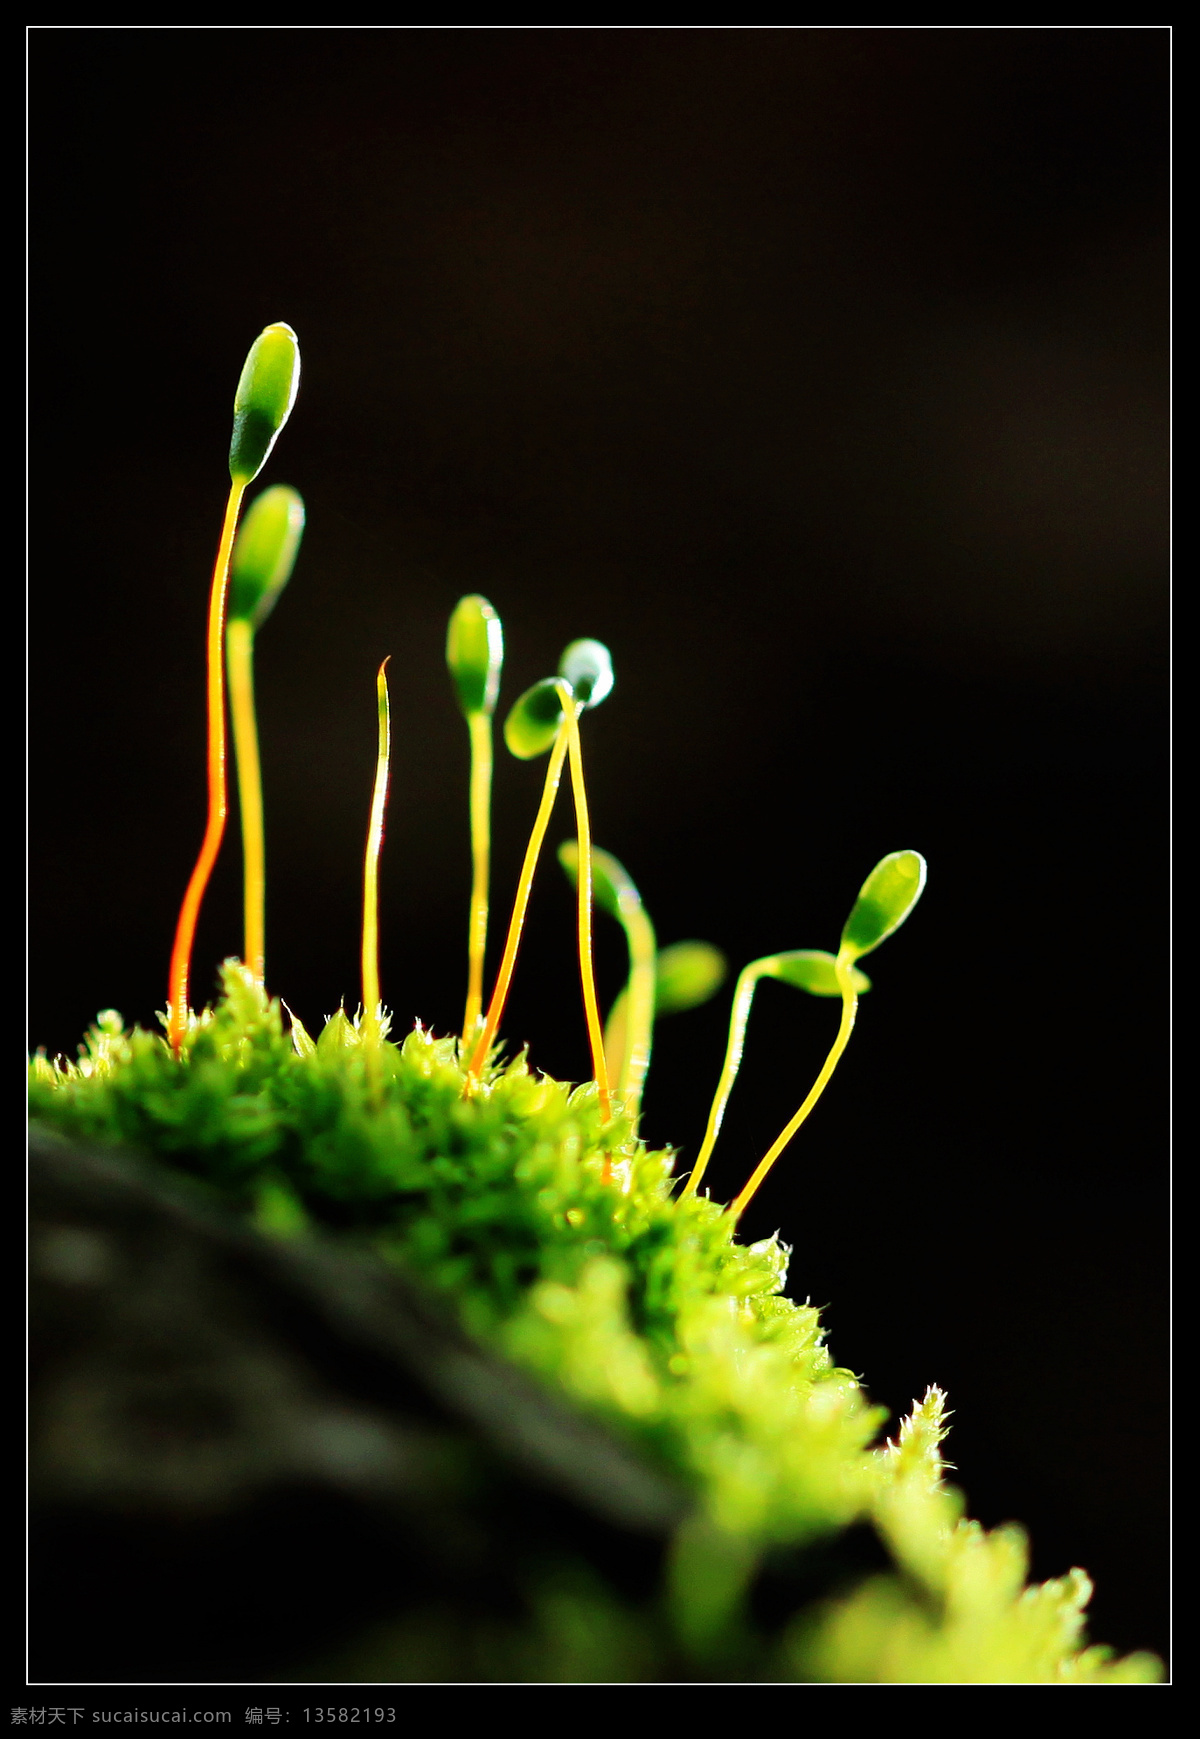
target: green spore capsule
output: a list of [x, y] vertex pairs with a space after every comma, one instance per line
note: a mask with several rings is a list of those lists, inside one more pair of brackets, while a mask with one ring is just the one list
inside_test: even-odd
[[296, 332], [282, 322], [267, 327], [252, 346], [242, 371], [235, 397], [234, 420], [229, 459], [230, 476], [235, 484], [248, 485], [262, 468], [294, 404], [299, 380], [299, 353]]
[[297, 491], [285, 485], [272, 486], [257, 497], [248, 510], [237, 535], [231, 560], [228, 620], [246, 620], [256, 631], [272, 610], [293, 569], [305, 523], [304, 503]]
[[874, 949], [903, 923], [919, 899], [925, 884], [927, 868], [924, 858], [916, 851], [907, 850], [890, 853], [881, 860], [866, 879], [842, 932], [840, 954], [845, 959], [854, 960]]
[[570, 684], [577, 701], [585, 708], [592, 708], [600, 704], [612, 690], [614, 679], [611, 655], [603, 644], [593, 639], [580, 639], [569, 644], [560, 659], [559, 676]]
[[698, 941], [685, 941], [668, 946], [657, 954], [655, 965], [656, 993], [656, 1014], [660, 1016], [697, 1007], [710, 1000], [724, 981], [728, 968], [725, 956], [711, 944]]
[[504, 734], [506, 744], [512, 754], [518, 759], [533, 759], [550, 749], [564, 720], [561, 692], [567, 685], [562, 678], [547, 678], [537, 683], [523, 693], [514, 704], [505, 721]]
[[460, 600], [451, 617], [448, 628], [446, 654], [448, 668], [455, 685], [462, 713], [468, 718], [481, 713], [490, 716], [494, 711], [498, 694], [503, 657], [503, 629], [496, 611], [487, 599], [479, 595], [467, 595]]
[[[774, 957], [770, 970], [763, 975], [772, 977], [816, 996], [836, 997], [842, 994], [836, 971], [836, 960], [834, 954], [821, 950], [799, 950], [782, 953]], [[849, 977], [851, 986], [855, 993], [860, 995], [872, 988], [868, 976], [856, 967], [849, 967]]]

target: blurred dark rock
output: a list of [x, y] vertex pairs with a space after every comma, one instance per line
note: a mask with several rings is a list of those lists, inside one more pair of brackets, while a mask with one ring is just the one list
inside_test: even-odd
[[32, 1678], [57, 1681], [250, 1680], [293, 1675], [372, 1624], [433, 1605], [519, 1624], [526, 1587], [549, 1564], [582, 1560], [618, 1595], [637, 1600], [657, 1586], [664, 1546], [687, 1505], [680, 1491], [615, 1440], [465, 1337], [419, 1289], [371, 1257], [311, 1239], [286, 1243], [265, 1238], [133, 1156], [78, 1147], [40, 1129], [32, 1135]]

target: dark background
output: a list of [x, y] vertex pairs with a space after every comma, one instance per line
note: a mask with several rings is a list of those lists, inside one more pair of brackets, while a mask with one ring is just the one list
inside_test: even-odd
[[[582, 633], [613, 647], [618, 687], [585, 730], [595, 833], [636, 875], [664, 942], [701, 935], [741, 963], [776, 948], [833, 945], [860, 880], [885, 850], [916, 846], [931, 864], [922, 906], [872, 963], [875, 983], [839, 1077], [747, 1216], [746, 1233], [793, 1242], [792, 1291], [827, 1305], [833, 1349], [895, 1413], [937, 1380], [957, 1410], [949, 1450], [980, 1519], [1028, 1523], [1039, 1577], [1082, 1563], [1098, 1578], [1093, 1634], [1124, 1647], [1165, 1647], [1165, 1009], [1166, 106], [1166, 30], [115, 30], [32, 32], [31, 1042], [69, 1053], [101, 1005], [147, 1023], [163, 1005], [175, 913], [203, 831], [203, 632], [235, 383], [249, 342], [273, 319], [297, 328], [305, 367], [296, 412], [262, 478], [302, 489], [310, 524], [291, 589], [259, 640], [259, 683], [268, 811], [270, 983], [310, 1026], [357, 993], [360, 861], [373, 769], [375, 667], [390, 652], [396, 752], [384, 878], [383, 994], [401, 1017], [454, 1028], [465, 982], [467, 744], [443, 668], [444, 622], [460, 593], [482, 590], [502, 613], [509, 645], [502, 708]], [[836, 1027], [836, 1008], [766, 986], [711, 1181], [729, 1197], [806, 1091]], [[587, 1073], [565, 884], [545, 862], [506, 1029], [551, 1073]], [[661, 1027], [645, 1133], [695, 1155], [723, 1048], [727, 1000]], [[495, 946], [541, 774], [500, 754], [496, 777]], [[192, 980], [198, 995], [241, 936], [236, 824], [203, 916]], [[608, 995], [619, 983], [621, 950], [605, 933], [598, 966]]]

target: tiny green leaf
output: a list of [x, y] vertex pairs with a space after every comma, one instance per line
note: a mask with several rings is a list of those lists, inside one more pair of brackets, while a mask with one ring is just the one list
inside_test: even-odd
[[503, 632], [499, 617], [490, 602], [479, 594], [461, 598], [450, 618], [446, 651], [447, 664], [456, 687], [460, 706], [465, 716], [481, 713], [491, 716], [496, 705], [503, 659]]
[[699, 941], [684, 941], [670, 946], [659, 952], [656, 959], [656, 1014], [660, 1015], [688, 1010], [709, 1000], [721, 986], [727, 974], [727, 962], [723, 954], [712, 945]]
[[607, 648], [597, 640], [581, 639], [573, 642], [566, 648], [560, 660], [559, 673], [571, 686], [577, 700], [584, 706], [590, 708], [599, 705], [611, 691], [614, 680], [611, 656]]
[[301, 496], [289, 486], [277, 485], [265, 490], [250, 506], [238, 532], [231, 559], [228, 617], [247, 619], [256, 631], [273, 608], [292, 571], [305, 523], [305, 510]]
[[[772, 969], [768, 975], [816, 996], [836, 997], [841, 994], [836, 975], [834, 955], [822, 950], [799, 950], [782, 953], [774, 958]], [[868, 976], [856, 967], [852, 967], [850, 973], [851, 985], [858, 995], [872, 988]]]
[[252, 346], [242, 371], [235, 396], [234, 419], [229, 458], [230, 476], [235, 483], [249, 484], [262, 468], [293, 406], [299, 381], [299, 354], [296, 333], [283, 322], [266, 327]]
[[306, 1059], [316, 1055], [316, 1044], [297, 1016], [283, 1005], [289, 1017], [292, 1042], [296, 1055]]
[[513, 756], [522, 759], [532, 759], [547, 751], [551, 746], [564, 717], [560, 697], [560, 687], [567, 686], [561, 678], [547, 678], [535, 684], [519, 697], [508, 714], [504, 727], [505, 742]]
[[841, 950], [854, 960], [876, 947], [906, 919], [920, 896], [926, 881], [926, 862], [918, 852], [907, 850], [890, 853], [874, 868], [864, 883], [842, 933]]

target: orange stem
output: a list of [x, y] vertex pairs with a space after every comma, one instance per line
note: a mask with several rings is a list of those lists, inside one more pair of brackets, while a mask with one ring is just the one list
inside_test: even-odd
[[207, 756], [208, 818], [202, 846], [185, 893], [178, 920], [170, 964], [168, 1015], [168, 1040], [178, 1057], [188, 1025], [188, 985], [192, 948], [200, 909], [222, 841], [227, 813], [224, 671], [224, 631], [229, 562], [245, 482], [236, 480], [231, 484], [211, 586], [207, 646], [208, 751]]

